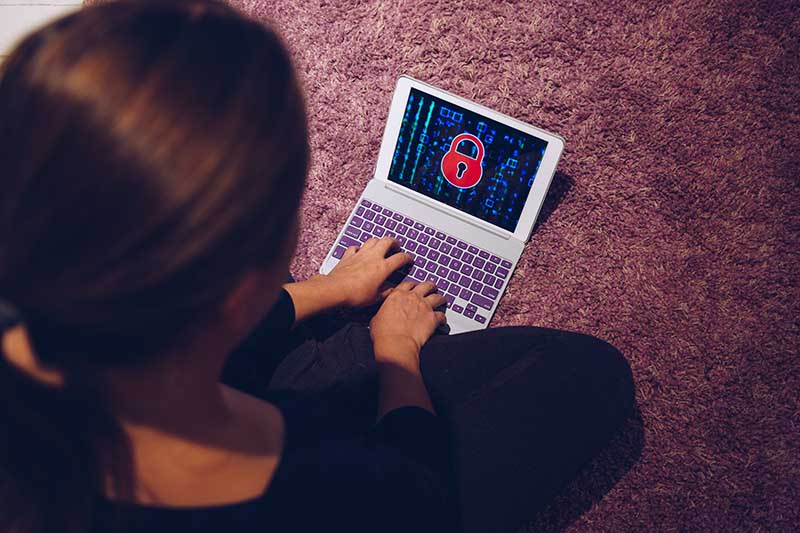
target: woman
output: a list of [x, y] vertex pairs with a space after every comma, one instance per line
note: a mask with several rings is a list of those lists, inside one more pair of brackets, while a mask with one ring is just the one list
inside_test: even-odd
[[[25, 38], [8, 58], [0, 84], [0, 298], [6, 311], [0, 361], [1, 531], [159, 530], [234, 531], [445, 531], [462, 527], [476, 531], [508, 530], [528, 519], [608, 440], [632, 407], [632, 385], [626, 362], [612, 347], [589, 336], [536, 328], [502, 328], [455, 336], [432, 335], [444, 321], [443, 299], [429, 282], [380, 291], [387, 276], [411, 260], [391, 239], [372, 240], [350, 250], [332, 273], [298, 283], [283, 283], [296, 240], [298, 207], [307, 167], [308, 149], [302, 94], [287, 55], [276, 34], [222, 4], [193, 0], [178, 2], [118, 2], [90, 7], [55, 22]], [[367, 306], [381, 304], [368, 327], [307, 321], [331, 308]]]

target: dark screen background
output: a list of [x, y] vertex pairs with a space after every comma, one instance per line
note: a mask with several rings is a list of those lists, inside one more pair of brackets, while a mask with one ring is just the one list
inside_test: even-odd
[[[407, 103], [389, 173], [388, 179], [444, 203], [510, 231], [514, 231], [545, 151], [547, 142], [412, 88]], [[441, 159], [449, 149], [453, 138], [463, 132], [472, 133], [484, 143], [483, 175], [480, 182], [472, 189], [461, 189], [450, 184], [441, 173]], [[477, 158], [477, 149], [474, 144], [466, 141], [459, 144], [458, 151]]]

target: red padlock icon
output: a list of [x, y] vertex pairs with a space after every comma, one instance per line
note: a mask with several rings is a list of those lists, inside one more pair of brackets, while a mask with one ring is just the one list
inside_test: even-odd
[[[474, 135], [467, 133], [462, 133], [453, 138], [450, 149], [443, 157], [441, 161], [441, 169], [442, 173], [449, 183], [459, 188], [465, 189], [473, 187], [479, 182], [482, 176], [482, 163], [484, 156], [484, 147], [481, 141]], [[477, 158], [473, 158], [455, 151], [461, 141], [469, 141], [476, 145], [478, 151]]]

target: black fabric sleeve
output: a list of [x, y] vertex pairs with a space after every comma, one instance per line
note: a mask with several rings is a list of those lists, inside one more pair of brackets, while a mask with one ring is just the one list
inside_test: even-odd
[[267, 387], [270, 378], [286, 354], [284, 345], [295, 320], [295, 308], [289, 293], [282, 288], [277, 301], [247, 338], [234, 351], [228, 359], [223, 370], [221, 381], [240, 390], [259, 396]]

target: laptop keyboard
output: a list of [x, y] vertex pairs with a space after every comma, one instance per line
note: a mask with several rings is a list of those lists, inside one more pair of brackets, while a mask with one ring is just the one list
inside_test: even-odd
[[358, 246], [370, 238], [393, 237], [399, 242], [402, 251], [411, 254], [414, 258], [413, 265], [397, 272], [390, 278], [390, 282], [396, 284], [408, 279], [418, 282], [425, 281], [433, 282], [447, 301], [449, 309], [481, 324], [486, 324], [489, 309], [493, 307], [510, 272], [511, 262], [444, 233], [434, 228], [368, 200], [362, 199], [343, 235], [333, 252], [333, 257], [340, 259], [349, 246]]

